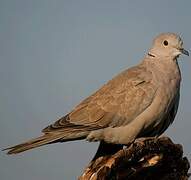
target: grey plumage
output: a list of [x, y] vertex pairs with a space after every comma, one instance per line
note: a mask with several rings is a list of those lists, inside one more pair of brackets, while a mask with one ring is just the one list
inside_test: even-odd
[[124, 71], [115, 77], [77, 106], [68, 114], [43, 130], [44, 135], [40, 137], [22, 144], [8, 148], [7, 149], [9, 154], [19, 153], [29, 149], [44, 145], [49, 143], [71, 141], [71, 140], [86, 139], [89, 141], [103, 141], [116, 144], [128, 144], [138, 137], [149, 136], [157, 136], [163, 133], [172, 122], [174, 119], [178, 108], [181, 77], [177, 59], [181, 53], [188, 55], [187, 51], [183, 49], [182, 45], [183, 45], [181, 38], [177, 35], [173, 33], [163, 33], [156, 37], [151, 48], [148, 53], [140, 64]]

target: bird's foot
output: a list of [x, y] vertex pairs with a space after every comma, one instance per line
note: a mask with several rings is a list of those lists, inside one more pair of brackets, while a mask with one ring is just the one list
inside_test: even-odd
[[92, 131], [87, 137], [86, 140], [92, 142], [94, 142], [99, 141], [103, 139], [102, 134], [103, 136], [103, 130], [94, 130], [96, 131]]
[[144, 144], [144, 141], [153, 140], [154, 138], [154, 141], [157, 141], [157, 136], [153, 136], [155, 137], [142, 137], [135, 139], [134, 143], [143, 144]]

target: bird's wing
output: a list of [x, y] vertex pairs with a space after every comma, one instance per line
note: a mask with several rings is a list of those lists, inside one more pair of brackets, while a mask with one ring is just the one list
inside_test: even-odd
[[108, 127], [115, 127], [127, 124], [131, 121], [142, 112], [151, 104], [155, 94], [157, 88], [152, 82], [152, 75], [144, 66], [139, 65], [131, 68], [121, 73], [117, 76], [111, 80], [100, 89], [83, 101], [77, 106], [66, 116], [60, 119], [53, 124], [45, 128], [43, 132], [65, 131], [73, 128], [77, 131], [81, 129], [88, 130], [93, 130]]

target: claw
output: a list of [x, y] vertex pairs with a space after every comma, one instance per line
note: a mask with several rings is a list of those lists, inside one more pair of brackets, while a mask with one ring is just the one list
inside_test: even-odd
[[102, 137], [102, 133], [101, 130], [95, 130], [97, 131], [93, 131], [87, 136], [86, 140], [91, 142], [95, 142], [103, 139], [100, 137]]

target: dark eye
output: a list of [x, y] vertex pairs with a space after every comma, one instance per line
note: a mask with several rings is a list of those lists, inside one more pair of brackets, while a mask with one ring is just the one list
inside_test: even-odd
[[166, 40], [162, 43], [166, 46], [168, 46], [168, 41]]

